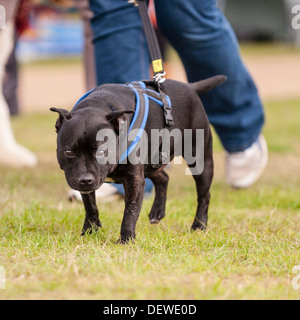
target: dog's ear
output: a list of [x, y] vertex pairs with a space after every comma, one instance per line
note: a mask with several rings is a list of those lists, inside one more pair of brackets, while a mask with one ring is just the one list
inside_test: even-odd
[[124, 114], [128, 114], [135, 113], [135, 111], [133, 110], [117, 110], [119, 111], [114, 111], [106, 115], [106, 119], [112, 124], [116, 132], [119, 132], [119, 125], [122, 120], [124, 120], [123, 116]]
[[72, 115], [71, 114], [68, 110], [56, 108], [50, 108], [50, 112], [51, 111], [59, 113], [59, 118], [57, 119], [55, 127], [57, 132], [58, 132], [62, 125], [64, 121], [71, 119]]

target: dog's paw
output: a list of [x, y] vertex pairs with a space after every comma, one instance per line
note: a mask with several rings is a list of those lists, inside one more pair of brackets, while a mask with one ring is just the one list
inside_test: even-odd
[[129, 230], [123, 230], [121, 228], [121, 232], [119, 240], [116, 242], [119, 244], [123, 244], [134, 243], [135, 241], [136, 236], [135, 235], [135, 231], [133, 229]]
[[156, 224], [160, 222], [165, 216], [165, 209], [163, 208], [159, 208], [153, 207], [149, 215], [149, 219], [151, 224]]
[[128, 237], [120, 237], [120, 238], [117, 242], [117, 244], [120, 244], [125, 245], [131, 243], [135, 243], [135, 237], [130, 236]]
[[192, 231], [200, 230], [201, 231], [206, 230], [207, 226], [206, 224], [200, 221], [195, 219], [195, 220], [192, 225], [191, 228]]
[[102, 226], [100, 221], [99, 218], [97, 222], [91, 223], [90, 221], [86, 222], [85, 223], [82, 230], [81, 235], [82, 236], [86, 235], [87, 234], [91, 234], [98, 231]]

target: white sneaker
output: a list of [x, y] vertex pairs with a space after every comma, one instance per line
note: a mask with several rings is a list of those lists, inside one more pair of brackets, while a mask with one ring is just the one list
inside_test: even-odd
[[[118, 193], [118, 190], [112, 184], [108, 183], [104, 183], [97, 191], [96, 189], [96, 198], [101, 200], [105, 202], [108, 202], [113, 200], [120, 195], [116, 194]], [[68, 198], [70, 201], [79, 200], [77, 201], [82, 201], [82, 197], [80, 192], [76, 190], [70, 190], [68, 194]]]
[[247, 149], [242, 152], [230, 153], [226, 153], [226, 179], [229, 185], [235, 188], [246, 188], [250, 186], [256, 182], [260, 177], [265, 169], [268, 161], [268, 149], [266, 141], [262, 133], [257, 140]]

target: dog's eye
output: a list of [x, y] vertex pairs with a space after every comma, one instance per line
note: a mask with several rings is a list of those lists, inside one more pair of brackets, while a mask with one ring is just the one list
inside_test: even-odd
[[74, 158], [74, 153], [70, 150], [65, 150], [65, 153], [66, 157], [70, 158]]

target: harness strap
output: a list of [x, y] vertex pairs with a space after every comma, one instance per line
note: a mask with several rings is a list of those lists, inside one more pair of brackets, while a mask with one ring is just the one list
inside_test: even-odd
[[87, 92], [77, 101], [73, 107], [74, 110], [74, 107], [87, 97], [87, 96], [95, 90], [95, 88], [92, 89]]
[[174, 120], [171, 111], [171, 105], [169, 97], [164, 93], [163, 88], [162, 89], [163, 84], [159, 83], [158, 84], [158, 89], [161, 96], [162, 101], [164, 110], [165, 122], [166, 125], [170, 127], [174, 125]]
[[[167, 112], [171, 112], [171, 101], [169, 97], [165, 93], [146, 88], [146, 84], [154, 85], [153, 81], [140, 81], [127, 84], [125, 85], [130, 88], [134, 91], [136, 98], [136, 102], [135, 113], [129, 128], [128, 135], [134, 129], [139, 129], [136, 136], [129, 146], [125, 152], [121, 155], [119, 163], [125, 162], [125, 160], [131, 153], [133, 151], [140, 140], [145, 128], [149, 113], [149, 100], [156, 102], [159, 106], [163, 107], [165, 116], [166, 116], [166, 111], [165, 106], [168, 106]], [[169, 122], [175, 123], [169, 118], [168, 118]], [[165, 117], [165, 118], [167, 122], [167, 118]]]
[[158, 92], [159, 95], [161, 100], [163, 109], [164, 109], [165, 125], [169, 127], [174, 126], [174, 120], [171, 111], [172, 110], [171, 106], [171, 102], [169, 96], [165, 94], [164, 89], [164, 84], [162, 83], [157, 82], [153, 81], [144, 81], [145, 83], [151, 86], [154, 86]]
[[[134, 116], [130, 124], [127, 136], [131, 133], [132, 130], [137, 129], [137, 133], [135, 137], [127, 149], [120, 157], [119, 163], [122, 164], [134, 150], [141, 138], [145, 128], [147, 121], [149, 113], [149, 100], [152, 100], [164, 109], [165, 121], [166, 125], [170, 126], [175, 124], [171, 115], [171, 101], [168, 95], [165, 94], [162, 89], [162, 84], [157, 83], [153, 81], [137, 81], [139, 82], [134, 82], [123, 85], [131, 89], [135, 93], [135, 97], [136, 103]], [[90, 95], [95, 89], [92, 89], [83, 95], [75, 104], [72, 110], [74, 109], [77, 104], [78, 104]], [[158, 90], [158, 92], [154, 90], [147, 88], [146, 84], [150, 85]]]
[[144, 131], [147, 121], [149, 113], [149, 103], [148, 96], [145, 90], [146, 88], [144, 83], [140, 81], [141, 82], [134, 82], [127, 85], [134, 91], [136, 98], [136, 104], [135, 113], [132, 121], [130, 125], [129, 130], [127, 136], [134, 129], [138, 129], [137, 134], [127, 149], [120, 157], [119, 164], [123, 164], [128, 157], [133, 151], [140, 140]]

